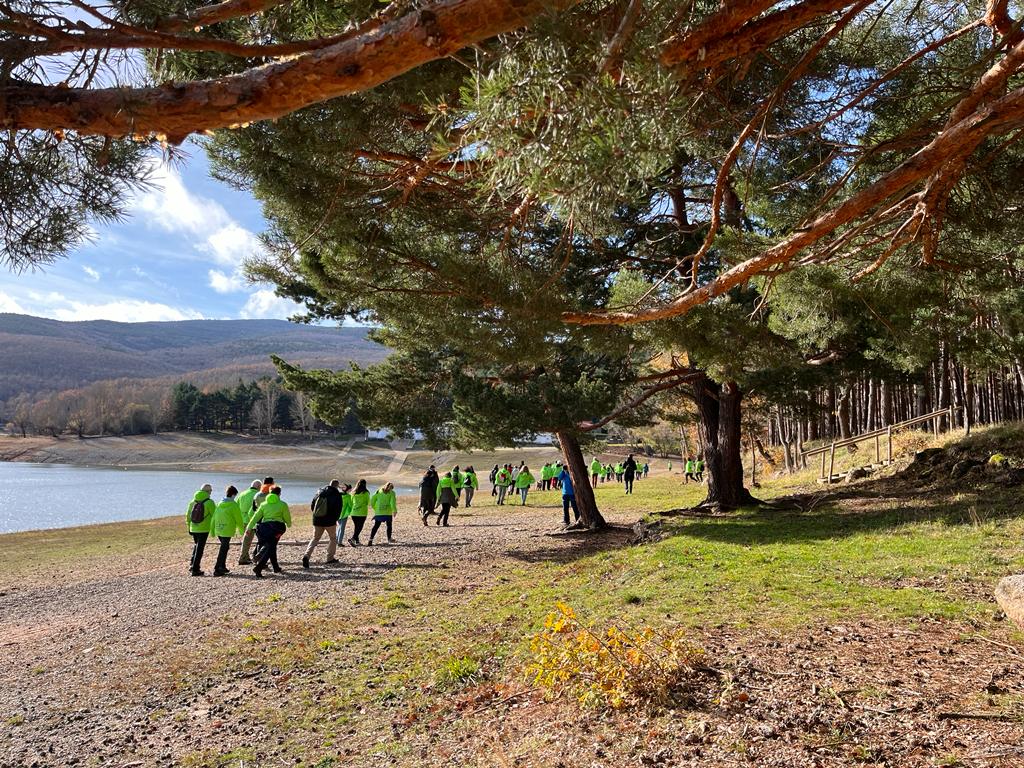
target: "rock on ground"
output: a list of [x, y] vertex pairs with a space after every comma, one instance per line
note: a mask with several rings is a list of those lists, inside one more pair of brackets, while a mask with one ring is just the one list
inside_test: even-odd
[[1015, 575], [1001, 579], [996, 588], [995, 595], [997, 601], [1009, 618], [1016, 622], [1020, 627], [1024, 629], [1024, 575]]

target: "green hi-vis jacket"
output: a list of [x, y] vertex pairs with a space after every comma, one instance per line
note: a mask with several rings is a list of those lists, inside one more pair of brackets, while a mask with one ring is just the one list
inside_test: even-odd
[[236, 501], [239, 507], [243, 522], [243, 527], [248, 524], [254, 512], [253, 505], [253, 501], [255, 497], [259, 492], [259, 488], [249, 488], [236, 497]]
[[379, 490], [374, 493], [370, 503], [376, 515], [385, 516], [391, 516], [397, 513], [397, 500], [395, 490], [387, 491]]
[[339, 519], [344, 519], [349, 517], [352, 515], [353, 503], [353, 498], [351, 494], [346, 492], [342, 492], [342, 511]]
[[292, 523], [289, 507], [285, 502], [281, 501], [277, 494], [270, 493], [263, 502], [250, 520], [247, 526], [248, 529], [253, 529], [261, 522], [283, 522], [287, 527], [291, 527]]
[[465, 474], [463, 478], [463, 488], [470, 487], [475, 490], [479, 488], [478, 478], [475, 473], [469, 473]]
[[236, 499], [226, 498], [215, 507], [212, 532], [219, 537], [231, 537], [244, 532], [245, 523]]
[[596, 459], [590, 464], [590, 471], [592, 475], [597, 474], [601, 474], [602, 466], [601, 462]]
[[[195, 493], [193, 499], [188, 505], [185, 512], [185, 518], [188, 528], [189, 533], [210, 533], [216, 505], [212, 500], [208, 492], [200, 490]], [[191, 512], [194, 504], [200, 501], [204, 502], [204, 517], [202, 522], [198, 523], [193, 523], [191, 519]]]
[[495, 485], [502, 487], [508, 487], [511, 483], [511, 475], [507, 470], [501, 469], [497, 474], [495, 480]]
[[525, 469], [519, 473], [516, 479], [516, 488], [527, 488], [531, 486], [535, 480], [534, 476], [529, 471]]
[[355, 517], [366, 517], [368, 513], [368, 509], [370, 498], [369, 492], [364, 492], [352, 494], [351, 509], [350, 516]]

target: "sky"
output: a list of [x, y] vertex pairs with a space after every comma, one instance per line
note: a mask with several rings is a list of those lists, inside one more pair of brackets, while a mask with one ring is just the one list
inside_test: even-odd
[[265, 227], [258, 203], [251, 197], [211, 178], [204, 152], [196, 145], [186, 145], [188, 158], [169, 167], [158, 159], [154, 179], [158, 187], [134, 196], [127, 221], [96, 226], [95, 237], [71, 256], [34, 272], [13, 273], [0, 265], [0, 311], [34, 315], [68, 321], [104, 319], [131, 322], [211, 318], [220, 319], [285, 318], [297, 312], [298, 305], [274, 295], [273, 286], [248, 284], [240, 271], [242, 261], [259, 250], [258, 234]]

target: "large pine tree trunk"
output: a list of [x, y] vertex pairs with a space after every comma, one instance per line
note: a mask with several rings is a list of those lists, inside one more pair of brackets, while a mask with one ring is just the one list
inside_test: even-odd
[[694, 383], [693, 391], [700, 417], [699, 427], [707, 471], [708, 485], [707, 497], [700, 505], [729, 509], [758, 502], [743, 485], [741, 418], [742, 391], [734, 381], [720, 385], [702, 374]]
[[580, 512], [582, 525], [588, 529], [595, 530], [605, 528], [607, 524], [598, 508], [591, 483], [588, 468], [578, 440], [575, 435], [567, 431], [560, 431], [556, 433], [572, 481], [576, 502]]

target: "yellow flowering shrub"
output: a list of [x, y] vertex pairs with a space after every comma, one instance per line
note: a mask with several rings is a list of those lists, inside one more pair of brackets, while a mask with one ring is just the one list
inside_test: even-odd
[[703, 652], [685, 639], [679, 630], [657, 630], [649, 626], [623, 628], [622, 622], [612, 622], [601, 629], [583, 625], [571, 607], [558, 603], [555, 611], [547, 616], [543, 629], [531, 638], [531, 659], [525, 671], [533, 684], [546, 690], [550, 696], [571, 696], [584, 705], [613, 709], [640, 707], [692, 706], [702, 699], [701, 684], [710, 671], [703, 663]]

